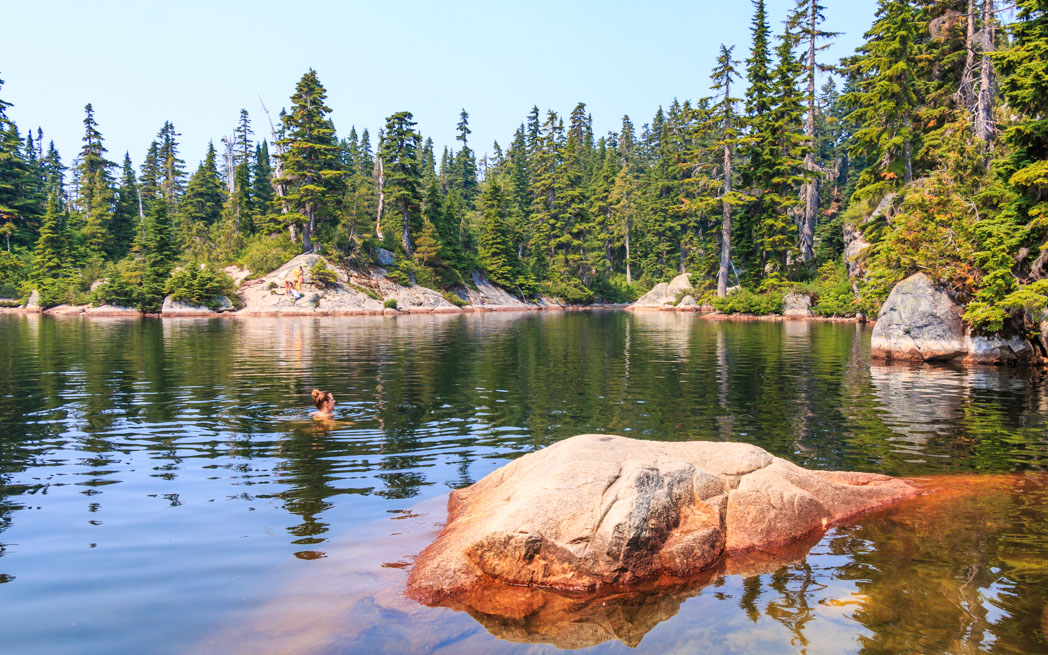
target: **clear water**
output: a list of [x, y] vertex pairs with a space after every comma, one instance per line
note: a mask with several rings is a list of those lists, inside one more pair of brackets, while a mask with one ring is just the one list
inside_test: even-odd
[[[870, 366], [868, 332], [852, 324], [719, 322], [673, 313], [582, 312], [381, 317], [163, 321], [0, 316], [0, 651], [13, 653], [362, 652], [552, 652], [563, 646], [607, 652], [1048, 652], [1048, 464], [1048, 379], [1043, 371]], [[949, 490], [927, 500], [835, 529], [790, 560], [719, 572], [687, 588], [651, 589], [605, 598], [544, 597], [529, 615], [510, 618], [421, 606], [402, 596], [411, 559], [438, 532], [448, 489], [470, 484], [516, 456], [584, 431], [666, 440], [748, 440], [808, 468], [874, 471], [919, 478], [920, 483]], [[315, 386], [335, 393], [338, 424], [311, 420], [308, 393]]]

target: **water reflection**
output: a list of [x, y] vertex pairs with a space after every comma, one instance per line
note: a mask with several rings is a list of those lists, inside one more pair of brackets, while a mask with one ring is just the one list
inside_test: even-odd
[[[1043, 470], [1048, 463], [1048, 395], [1042, 370], [870, 367], [868, 331], [850, 324], [710, 322], [689, 314], [605, 312], [550, 314], [536, 312], [386, 317], [207, 320], [56, 319], [38, 316], [0, 316], [0, 581], [6, 597], [0, 619], [21, 652], [46, 652], [76, 634], [70, 625], [89, 626], [97, 652], [148, 650], [158, 636], [139, 636], [129, 625], [166, 625], [159, 638], [174, 645], [239, 605], [266, 601], [279, 563], [299, 568], [343, 565], [332, 543], [359, 527], [476, 480], [514, 457], [577, 433], [604, 432], [664, 440], [699, 439], [748, 441], [809, 468], [877, 471], [896, 475]], [[720, 629], [718, 645], [739, 640], [753, 610], [766, 618], [770, 595], [789, 629], [771, 639], [816, 641], [804, 616], [842, 609], [811, 602], [820, 569], [810, 584], [801, 568], [783, 578], [725, 576], [696, 596], [683, 596], [673, 633], [690, 607], [747, 599]], [[310, 419], [309, 391], [315, 387], [334, 391], [342, 424], [320, 425]], [[1012, 605], [1028, 625], [1039, 625], [1044, 607]], [[666, 643], [657, 625], [642, 642]], [[134, 589], [164, 590], [143, 600]], [[127, 576], [129, 557], [137, 564], [133, 581]], [[39, 638], [36, 628], [54, 632], [53, 640]], [[454, 624], [470, 635], [477, 623]], [[624, 628], [609, 634], [641, 634]]]

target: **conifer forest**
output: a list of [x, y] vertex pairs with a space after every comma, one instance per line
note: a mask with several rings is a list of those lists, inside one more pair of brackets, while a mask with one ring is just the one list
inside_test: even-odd
[[[821, 0], [799, 0], [787, 16], [770, 16], [763, 0], [754, 0], [749, 43], [722, 44], [714, 68], [680, 84], [681, 100], [670, 98], [647, 116], [623, 116], [619, 130], [598, 135], [584, 101], [566, 115], [533, 106], [492, 145], [472, 141], [468, 111], [461, 110], [455, 146], [439, 149], [417, 129], [411, 111], [397, 111], [378, 126], [333, 125], [320, 65], [297, 80], [283, 109], [243, 108], [198, 164], [184, 161], [175, 123], [160, 125], [142, 162], [106, 150], [105, 118], [85, 105], [81, 150], [59, 154], [43, 126], [16, 125], [6, 111], [13, 101], [0, 90], [0, 297], [21, 301], [38, 290], [41, 305], [96, 302], [156, 311], [174, 284], [230, 285], [221, 267], [235, 263], [256, 272], [271, 270], [301, 252], [316, 252], [352, 268], [376, 263], [380, 248], [393, 253], [390, 278], [444, 290], [470, 283], [475, 270], [524, 300], [541, 294], [577, 304], [632, 301], [654, 284], [688, 271], [706, 303], [728, 312], [775, 313], [785, 290], [803, 288], [814, 295], [816, 313], [827, 315], [875, 314], [894, 284], [916, 271], [926, 272], [966, 306], [965, 322], [991, 333], [1031, 308], [1048, 305], [1048, 4], [1040, 0], [882, 0], [857, 52], [836, 62], [823, 51], [838, 36], [824, 29], [827, 7]], [[859, 240], [869, 244], [858, 258], [846, 257], [846, 245]]]

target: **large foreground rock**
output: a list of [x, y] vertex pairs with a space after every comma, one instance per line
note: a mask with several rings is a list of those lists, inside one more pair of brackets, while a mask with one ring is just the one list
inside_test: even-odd
[[923, 361], [948, 361], [966, 354], [968, 350], [965, 341], [965, 328], [962, 320], [963, 308], [952, 300], [947, 293], [923, 273], [917, 273], [898, 283], [893, 289], [880, 311], [871, 338], [872, 358], [885, 360], [918, 362]]
[[656, 308], [673, 307], [684, 297], [688, 295], [694, 295], [694, 289], [689, 280], [689, 274], [684, 273], [674, 278], [670, 283], [659, 283], [631, 305], [631, 307], [642, 308]]
[[916, 496], [919, 491], [904, 482], [876, 474], [808, 471], [749, 444], [692, 441], [679, 443], [649, 442], [608, 435], [579, 435], [517, 459], [468, 488], [451, 492], [447, 522], [438, 539], [420, 554], [408, 580], [412, 596], [424, 602], [439, 602], [490, 583], [569, 590], [589, 590], [644, 581], [667, 575], [679, 578], [693, 577], [729, 555], [784, 546], [829, 525]]

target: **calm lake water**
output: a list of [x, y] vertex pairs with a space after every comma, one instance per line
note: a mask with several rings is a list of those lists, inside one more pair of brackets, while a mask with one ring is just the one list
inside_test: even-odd
[[[870, 366], [868, 331], [850, 324], [717, 322], [675, 313], [581, 312], [379, 317], [223, 320], [96, 320], [0, 315], [0, 651], [7, 653], [403, 653], [553, 652], [562, 647], [605, 652], [866, 652], [1048, 652], [1048, 380], [1044, 371]], [[742, 440], [809, 468], [862, 470], [913, 477], [943, 494], [835, 529], [783, 560], [720, 570], [686, 588], [661, 588], [597, 599], [550, 595], [530, 614], [512, 617], [421, 606], [402, 596], [411, 560], [438, 532], [448, 489], [470, 484], [514, 457], [583, 431], [665, 440]], [[315, 386], [335, 393], [339, 424], [320, 424], [310, 419], [309, 391]]]

